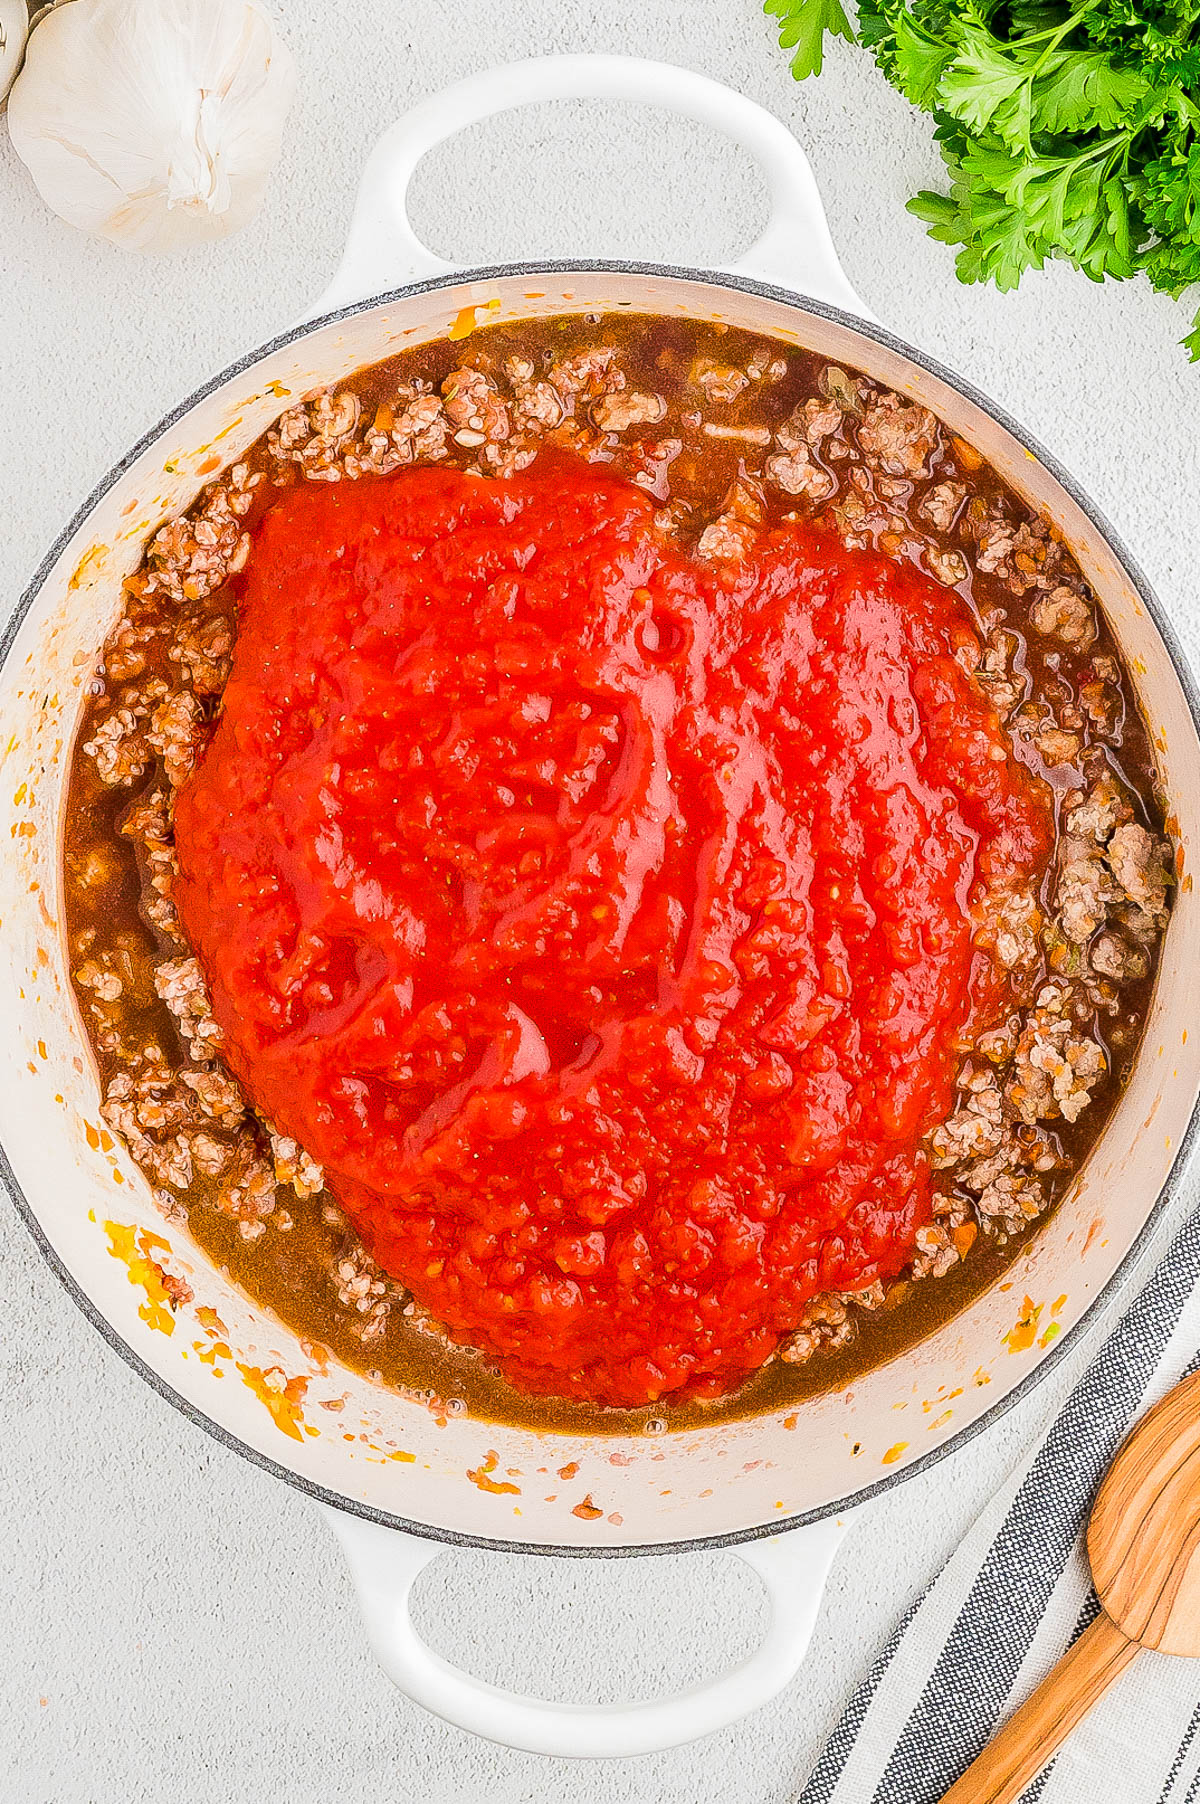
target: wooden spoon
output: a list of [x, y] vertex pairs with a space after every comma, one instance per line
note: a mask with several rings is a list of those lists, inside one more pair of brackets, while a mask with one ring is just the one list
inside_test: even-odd
[[1087, 1547], [1095, 1588], [1104, 1609], [946, 1795], [942, 1804], [1012, 1804], [1113, 1681], [1143, 1647], [1185, 1656], [1200, 1656], [1200, 1372], [1178, 1384], [1136, 1425], [1118, 1452], [1097, 1494], [1087, 1529]]

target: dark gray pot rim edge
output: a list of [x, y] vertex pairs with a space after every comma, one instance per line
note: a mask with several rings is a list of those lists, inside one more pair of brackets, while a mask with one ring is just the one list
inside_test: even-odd
[[[175, 1409], [230, 1450], [317, 1502], [383, 1526], [444, 1544], [515, 1553], [591, 1558], [617, 1558], [726, 1549], [837, 1516], [860, 1506], [956, 1453], [1023, 1400], [1080, 1340], [1135, 1265], [1174, 1194], [1200, 1130], [1199, 1094], [1169, 1173], [1130, 1249], [1070, 1330], [1056, 1339], [1031, 1371], [973, 1421], [906, 1466], [831, 1503], [781, 1519], [726, 1533], [645, 1545], [593, 1547], [536, 1543], [464, 1533], [408, 1519], [328, 1490], [250, 1446], [179, 1394], [126, 1342], [75, 1279], [48, 1240], [0, 1144], [0, 1180], [45, 1259], [65, 1290], [115, 1353]], [[97, 505], [144, 452], [200, 402], [271, 354], [335, 322], [444, 287], [503, 278], [591, 272], [664, 277], [742, 291], [832, 322], [888, 348], [946, 384], [990, 416], [1043, 465], [1097, 529], [1139, 594], [1166, 648], [1200, 734], [1200, 689], [1172, 627], [1142, 571], [1110, 523], [1062, 465], [1014, 418], [965, 379], [879, 325], [812, 298], [745, 276], [633, 261], [576, 259], [499, 265], [450, 272], [355, 302], [289, 329], [242, 356], [201, 385], [146, 432], [90, 493], [46, 554], [0, 637], [0, 668], [55, 563]]]

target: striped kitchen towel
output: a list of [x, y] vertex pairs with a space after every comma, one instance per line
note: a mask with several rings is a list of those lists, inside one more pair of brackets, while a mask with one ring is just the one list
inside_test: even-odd
[[[1135, 1417], [1200, 1361], [1200, 1217], [1188, 1218], [1148, 1285], [1108, 1336], [1045, 1437], [983, 1514], [932, 1585], [916, 1600], [845, 1710], [798, 1804], [935, 1804], [1098, 1609], [1089, 1579], [1082, 1534], [1092, 1496], [1108, 1463]], [[1200, 1662], [1145, 1652], [1131, 1665], [1023, 1797], [1027, 1804], [1200, 1804]]]

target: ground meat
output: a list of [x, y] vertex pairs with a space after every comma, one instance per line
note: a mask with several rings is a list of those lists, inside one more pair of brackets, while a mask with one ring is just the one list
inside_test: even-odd
[[231, 1077], [220, 1068], [208, 1066], [198, 1070], [183, 1070], [180, 1075], [182, 1083], [192, 1092], [203, 1115], [222, 1126], [236, 1127], [245, 1117], [245, 1104], [240, 1089]]
[[947, 587], [956, 586], [966, 581], [969, 575], [969, 569], [963, 554], [957, 550], [929, 546], [925, 552], [925, 563], [937, 580]]
[[508, 438], [511, 430], [509, 411], [494, 383], [480, 370], [464, 368], [452, 373], [442, 384], [442, 397], [446, 416], [459, 444], [470, 447], [487, 442], [494, 443]]
[[718, 561], [739, 562], [745, 559], [753, 549], [756, 538], [754, 527], [731, 516], [723, 516], [706, 528], [698, 541], [697, 550], [700, 556]]
[[1039, 996], [1037, 1006], [1025, 1024], [1013, 1060], [1013, 1074], [1005, 1090], [1005, 1099], [1019, 1120], [1031, 1125], [1058, 1116], [1074, 1122], [1090, 1100], [1091, 1091], [1107, 1072], [1107, 1061], [1102, 1047], [1093, 1040], [1077, 1033], [1066, 1009], [1067, 995], [1059, 986], [1046, 986]]
[[161, 755], [165, 772], [172, 787], [179, 787], [191, 772], [204, 737], [202, 709], [196, 696], [186, 691], [180, 691], [163, 700], [153, 711], [146, 733], [146, 742]]
[[146, 653], [136, 621], [124, 614], [106, 643], [103, 656], [103, 672], [108, 679], [119, 683], [128, 681], [141, 674], [146, 666]]
[[913, 1278], [935, 1278], [943, 1276], [957, 1264], [962, 1256], [956, 1243], [953, 1230], [944, 1222], [933, 1221], [918, 1229], [916, 1236], [916, 1248], [910, 1269]]
[[809, 445], [819, 450], [825, 441], [840, 429], [844, 416], [841, 408], [833, 402], [813, 397], [806, 401], [793, 417], [793, 422], [802, 423], [804, 435]]
[[563, 399], [551, 381], [535, 379], [535, 367], [531, 360], [511, 357], [505, 367], [513, 394], [512, 413], [518, 429], [550, 431], [559, 425], [565, 417]]
[[960, 1184], [971, 1196], [983, 1228], [1001, 1238], [1012, 1236], [1043, 1212], [1049, 1199], [1047, 1189], [1036, 1169], [1031, 1169], [1024, 1155], [1024, 1147], [1014, 1137], [1008, 1136], [1000, 1150], [989, 1158], [977, 1161], [958, 1174]]
[[941, 532], [948, 532], [953, 528], [957, 515], [967, 495], [966, 486], [960, 482], [944, 481], [932, 486], [919, 504], [917, 510], [918, 515]]
[[1056, 892], [1059, 923], [1068, 939], [1080, 945], [1086, 944], [1105, 920], [1109, 903], [1115, 899], [1117, 890], [1100, 846], [1095, 841], [1067, 833], [1059, 841]]
[[243, 529], [241, 516], [249, 510], [255, 486], [262, 481], [261, 474], [253, 478], [244, 464], [231, 470], [228, 483], [209, 491], [196, 517], [183, 516], [163, 527], [152, 539], [148, 552], [147, 569], [142, 577], [143, 591], [153, 588], [178, 602], [196, 602], [212, 594], [244, 565], [250, 549], [250, 537]]
[[1025, 698], [1028, 682], [1015, 672], [1013, 666], [1019, 643], [1013, 633], [995, 629], [989, 633], [974, 673], [975, 680], [1002, 718], [1006, 720]]
[[[969, 1096], [966, 1106], [951, 1116], [933, 1132], [930, 1142], [933, 1163], [939, 1170], [966, 1163], [998, 1151], [1004, 1141], [1005, 1133], [1002, 1115], [1002, 1101], [999, 1089], [993, 1086], [984, 1093], [983, 1097]], [[986, 1106], [990, 1101], [994, 1106], [991, 1111]]]
[[183, 614], [167, 655], [180, 666], [180, 676], [197, 695], [220, 695], [227, 681], [234, 638], [233, 622], [228, 615], [218, 613], [200, 617]]
[[821, 1348], [832, 1348], [845, 1345], [855, 1336], [856, 1324], [846, 1300], [835, 1293], [826, 1293], [813, 1299], [806, 1308], [804, 1325], [785, 1339], [779, 1350], [779, 1357], [786, 1363], [803, 1363]]
[[1083, 742], [1078, 734], [1056, 727], [1049, 727], [1035, 735], [1034, 742], [1043, 760], [1050, 765], [1076, 764], [1081, 754]]
[[342, 1251], [332, 1267], [331, 1281], [341, 1308], [354, 1316], [355, 1334], [366, 1345], [378, 1340], [382, 1334], [394, 1304], [407, 1302], [407, 1293], [393, 1283], [352, 1235], [348, 1235]]
[[930, 458], [942, 443], [941, 429], [935, 415], [922, 406], [904, 404], [896, 394], [883, 393], [867, 409], [857, 431], [858, 443], [870, 466], [894, 476], [920, 477], [927, 475]]
[[810, 453], [809, 421], [804, 407], [799, 407], [778, 429], [775, 436], [776, 451], [765, 463], [766, 474], [775, 485], [789, 495], [803, 496], [813, 501], [825, 500], [836, 492], [837, 482], [833, 475], [815, 462]]
[[1129, 900], [1150, 915], [1164, 915], [1169, 871], [1169, 850], [1134, 821], [1117, 826], [1107, 844], [1105, 854], [1116, 882]]
[[1036, 630], [1071, 646], [1082, 648], [1092, 644], [1096, 634], [1095, 621], [1090, 607], [1082, 595], [1065, 585], [1059, 585], [1034, 603], [1031, 618]]
[[[1132, 801], [1110, 771], [1104, 770], [1084, 796], [1067, 797], [1066, 832], [1060, 835], [1055, 890], [1057, 922], [1065, 939], [1083, 947], [1108, 923], [1123, 921], [1134, 940], [1153, 941], [1165, 920], [1167, 892], [1172, 873], [1170, 847], [1132, 819]], [[1110, 934], [1097, 941], [1090, 954], [1093, 970], [1126, 982], [1145, 962], [1121, 936]]]
[[271, 1163], [254, 1140], [246, 1137], [238, 1140], [215, 1192], [216, 1205], [239, 1224], [239, 1231], [243, 1239], [249, 1241], [258, 1239], [264, 1230], [265, 1220], [273, 1214], [277, 1204], [275, 1174]]
[[344, 445], [354, 432], [360, 418], [360, 404], [357, 395], [348, 389], [335, 394], [329, 391], [322, 392], [310, 406], [309, 419], [313, 434], [323, 443], [339, 446]]
[[250, 1162], [255, 1155], [254, 1134], [246, 1125], [243, 1111], [206, 1112], [201, 1099], [205, 1080], [221, 1091], [229, 1088], [229, 1080], [216, 1070], [173, 1072], [159, 1047], [151, 1045], [137, 1058], [133, 1069], [120, 1070], [108, 1083], [103, 1108], [105, 1119], [122, 1135], [135, 1159], [145, 1168], [156, 1184], [174, 1192], [186, 1191], [198, 1175], [214, 1177], [236, 1164]]
[[83, 751], [94, 760], [100, 779], [108, 785], [126, 786], [143, 776], [150, 762], [151, 751], [143, 727], [143, 720], [134, 709], [120, 707], [115, 709], [94, 727], [91, 738], [84, 742]]
[[635, 391], [623, 391], [603, 396], [593, 404], [590, 413], [593, 423], [603, 432], [623, 432], [636, 425], [654, 424], [665, 418], [666, 406], [663, 396]]
[[594, 396], [620, 389], [626, 385], [626, 377], [618, 359], [616, 345], [601, 344], [552, 363], [548, 376], [549, 381], [564, 396], [589, 395]]
[[1066, 830], [1072, 834], [1101, 843], [1106, 841], [1118, 825], [1132, 817], [1132, 809], [1128, 797], [1111, 771], [1106, 769], [1085, 794], [1071, 794], [1066, 799]]
[[[1009, 1011], [964, 1054], [952, 1109], [926, 1142], [940, 1188], [892, 1302], [912, 1278], [939, 1277], [964, 1258], [977, 1234], [1002, 1242], [1049, 1207], [1086, 1142], [1075, 1132], [1112, 1092], [1123, 1058], [1100, 1041], [1131, 1048], [1167, 913], [1174, 868], [1147, 777], [1128, 787], [1102, 748], [1112, 746], [1124, 772], [1149, 769], [1145, 735], [1093, 598], [1056, 528], [1000, 489], [975, 448], [947, 435], [931, 412], [831, 363], [796, 380], [803, 355], [721, 331], [701, 351], [637, 361], [621, 340], [631, 321], [615, 320], [606, 343], [565, 337], [532, 355], [513, 327], [494, 356], [486, 331], [440, 360], [423, 350], [374, 385], [321, 390], [283, 412], [263, 442], [153, 535], [99, 661], [81, 751], [100, 789], [112, 793], [113, 843], [67, 844], [73, 976], [106, 1074], [104, 1114], [150, 1177], [162, 1207], [176, 1214], [196, 1186], [255, 1249], [309, 1208], [326, 1211], [321, 1172], [303, 1148], [261, 1125], [219, 1062], [220, 1040], [197, 962], [186, 950], [174, 911], [173, 799], [204, 747], [228, 674], [236, 627], [236, 589], [262, 508], [287, 484], [386, 474], [405, 465], [451, 461], [490, 478], [527, 469], [544, 443], [607, 463], [655, 497], [661, 529], [706, 560], [732, 567], [753, 553], [778, 520], [812, 517], [847, 541], [911, 561], [971, 598], [981, 630], [958, 655], [1027, 758], [1051, 774], [1061, 796], [1060, 839], [1041, 894], [984, 890], [972, 899], [976, 944], [1005, 975]], [[359, 1346], [386, 1341], [394, 1312], [425, 1335], [438, 1330], [376, 1270], [342, 1225], [329, 1285], [334, 1307], [352, 1316]], [[858, 1294], [825, 1292], [778, 1351], [785, 1365], [849, 1343], [886, 1295], [882, 1284]], [[104, 909], [124, 851], [137, 853], [141, 919], [154, 944], [132, 954]], [[136, 1013], [157, 995], [171, 1012], [151, 1035]], [[726, 474], [705, 490], [695, 473], [712, 465]], [[182, 1051], [164, 1051], [174, 1021]]]
[[693, 367], [690, 380], [703, 389], [708, 401], [719, 404], [730, 404], [751, 385], [751, 377], [745, 370], [731, 366], [721, 364], [709, 358], [700, 358]]
[[697, 544], [698, 557], [709, 557], [730, 563], [742, 563], [743, 556], [748, 558], [758, 541], [758, 530], [763, 520], [763, 493], [759, 484], [739, 477], [725, 498], [724, 507], [711, 526], [704, 529]]
[[835, 491], [836, 483], [832, 475], [812, 462], [805, 446], [775, 454], [766, 461], [766, 471], [771, 481], [788, 495], [802, 495], [813, 501], [825, 499]]
[[985, 574], [997, 574], [1006, 564], [1014, 544], [1014, 531], [1008, 519], [1002, 515], [989, 518], [977, 534], [976, 568]]
[[94, 960], [87, 960], [74, 971], [75, 982], [82, 987], [91, 990], [101, 1001], [115, 1001], [123, 992], [122, 980], [111, 970]]
[[276, 1183], [290, 1185], [300, 1198], [318, 1194], [324, 1189], [324, 1176], [321, 1168], [292, 1138], [271, 1132], [269, 1137]]
[[212, 1015], [211, 1005], [199, 962], [194, 955], [161, 963], [155, 973], [155, 990], [177, 1020], [180, 1033], [188, 1043], [191, 1056], [198, 1060], [207, 1059], [220, 1049], [221, 1033]]
[[1105, 932], [1098, 935], [1090, 949], [1090, 962], [1095, 971], [1119, 984], [1141, 980], [1148, 974], [1149, 962], [1145, 952], [1116, 932]]
[[998, 964], [1010, 972], [1028, 971], [1037, 965], [1041, 952], [1040, 934], [1044, 923], [1044, 916], [1031, 890], [1024, 888], [1018, 890], [989, 892], [980, 905], [981, 921], [975, 932], [976, 943], [990, 952]]
[[705, 421], [701, 430], [707, 438], [739, 443], [745, 446], [768, 446], [771, 442], [771, 433], [766, 427], [729, 425]]

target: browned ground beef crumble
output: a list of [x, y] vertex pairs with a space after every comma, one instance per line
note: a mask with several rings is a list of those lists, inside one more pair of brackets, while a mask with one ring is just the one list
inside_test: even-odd
[[[979, 1241], [1008, 1246], [1061, 1195], [1119, 1094], [1144, 1018], [1173, 875], [1145, 726], [1095, 600], [1055, 528], [1012, 496], [976, 452], [927, 411], [859, 375], [746, 333], [652, 318], [587, 317], [481, 330], [465, 345], [426, 346], [290, 407], [256, 446], [152, 538], [100, 660], [74, 762], [65, 857], [74, 982], [105, 1085], [104, 1114], [149, 1178], [166, 1215], [189, 1220], [203, 1242], [279, 1314], [354, 1363], [403, 1386], [427, 1373], [438, 1329], [372, 1261], [323, 1187], [322, 1171], [301, 1147], [255, 1116], [221, 1063], [221, 1040], [198, 963], [182, 937], [173, 906], [173, 797], [192, 769], [220, 705], [237, 629], [233, 579], [251, 556], [255, 521], [280, 488], [301, 481], [335, 482], [441, 460], [492, 477], [525, 469], [545, 443], [608, 462], [656, 498], [660, 526], [699, 558], [736, 562], [779, 520], [813, 518], [849, 544], [912, 560], [971, 603], [983, 649], [973, 676], [1007, 725], [1018, 753], [1054, 788], [1058, 811], [1057, 851], [1042, 889], [987, 897], [975, 940], [1011, 977], [1019, 1003], [1005, 1022], [963, 1047], [956, 1108], [927, 1140], [938, 1187], [933, 1220], [919, 1231], [910, 1271], [892, 1286], [819, 1297], [778, 1353], [786, 1366], [851, 1342], [869, 1314], [898, 1304], [918, 1278], [946, 1276]], [[498, 1384], [483, 1412], [520, 1416], [519, 1400]], [[462, 1354], [446, 1388], [463, 1388]]]

